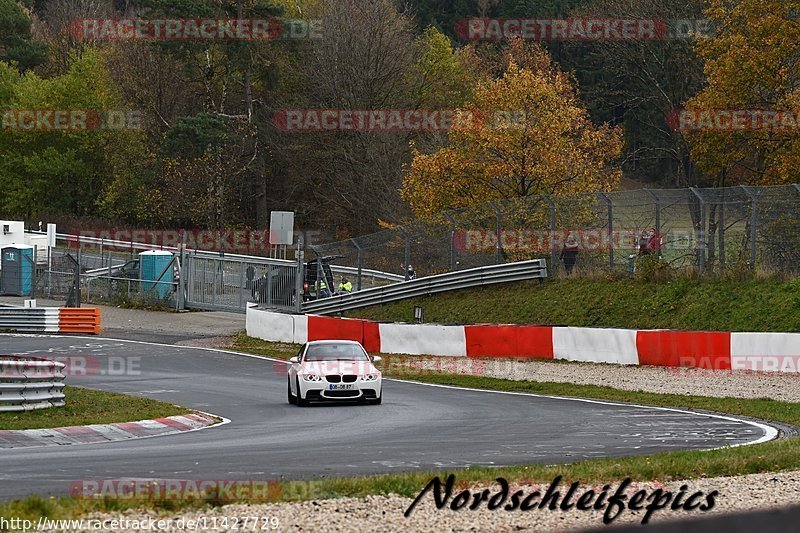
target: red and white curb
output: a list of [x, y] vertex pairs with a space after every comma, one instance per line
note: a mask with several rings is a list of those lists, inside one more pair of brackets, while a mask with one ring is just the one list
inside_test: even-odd
[[718, 370], [800, 373], [800, 332], [783, 333], [647, 330], [503, 324], [467, 325], [407, 324], [379, 323], [366, 320], [310, 315], [283, 314], [247, 307], [246, 330], [248, 335], [270, 341], [300, 344], [316, 340], [353, 340], [361, 342], [368, 351], [374, 353], [468, 357], [532, 358], [629, 365], [648, 365], [674, 367], [691, 367]]
[[213, 426], [227, 424], [230, 420], [206, 413], [196, 411], [188, 414], [143, 421], [41, 429], [21, 430], [0, 430], [0, 448], [11, 448], [56, 446], [112, 442], [169, 435], [200, 430]]

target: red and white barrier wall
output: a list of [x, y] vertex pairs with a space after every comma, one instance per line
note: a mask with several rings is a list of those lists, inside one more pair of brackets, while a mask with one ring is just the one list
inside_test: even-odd
[[292, 315], [265, 311], [252, 307], [247, 309], [247, 334], [264, 340], [299, 344], [314, 340], [353, 340], [361, 342], [369, 352], [422, 355], [558, 359], [575, 361], [618, 364], [763, 371], [800, 372], [800, 333], [756, 333], [696, 332], [665, 330], [641, 330], [521, 325], [483, 325], [449, 326], [443, 325], [378, 323], [365, 320], [306, 315]]

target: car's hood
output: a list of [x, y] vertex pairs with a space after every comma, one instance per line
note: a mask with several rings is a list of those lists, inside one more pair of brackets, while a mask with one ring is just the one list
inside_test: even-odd
[[299, 371], [304, 374], [335, 375], [358, 375], [375, 374], [379, 373], [378, 369], [369, 361], [324, 361], [320, 362], [311, 361], [302, 363]]

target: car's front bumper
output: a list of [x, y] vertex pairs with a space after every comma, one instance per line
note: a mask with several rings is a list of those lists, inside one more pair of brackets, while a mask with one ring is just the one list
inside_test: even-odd
[[376, 399], [381, 396], [382, 380], [365, 381], [360, 378], [354, 383], [352, 383], [353, 388], [346, 390], [333, 390], [331, 387], [333, 384], [326, 381], [308, 382], [301, 379], [300, 384], [301, 397], [306, 400], [319, 401], [338, 401], [345, 400]]

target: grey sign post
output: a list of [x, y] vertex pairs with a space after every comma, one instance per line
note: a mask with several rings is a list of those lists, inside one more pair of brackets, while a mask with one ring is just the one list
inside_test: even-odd
[[294, 222], [294, 212], [282, 211], [272, 211], [270, 217], [269, 240], [271, 254], [274, 253], [273, 257], [281, 256], [285, 260], [286, 252], [286, 246], [293, 244]]

